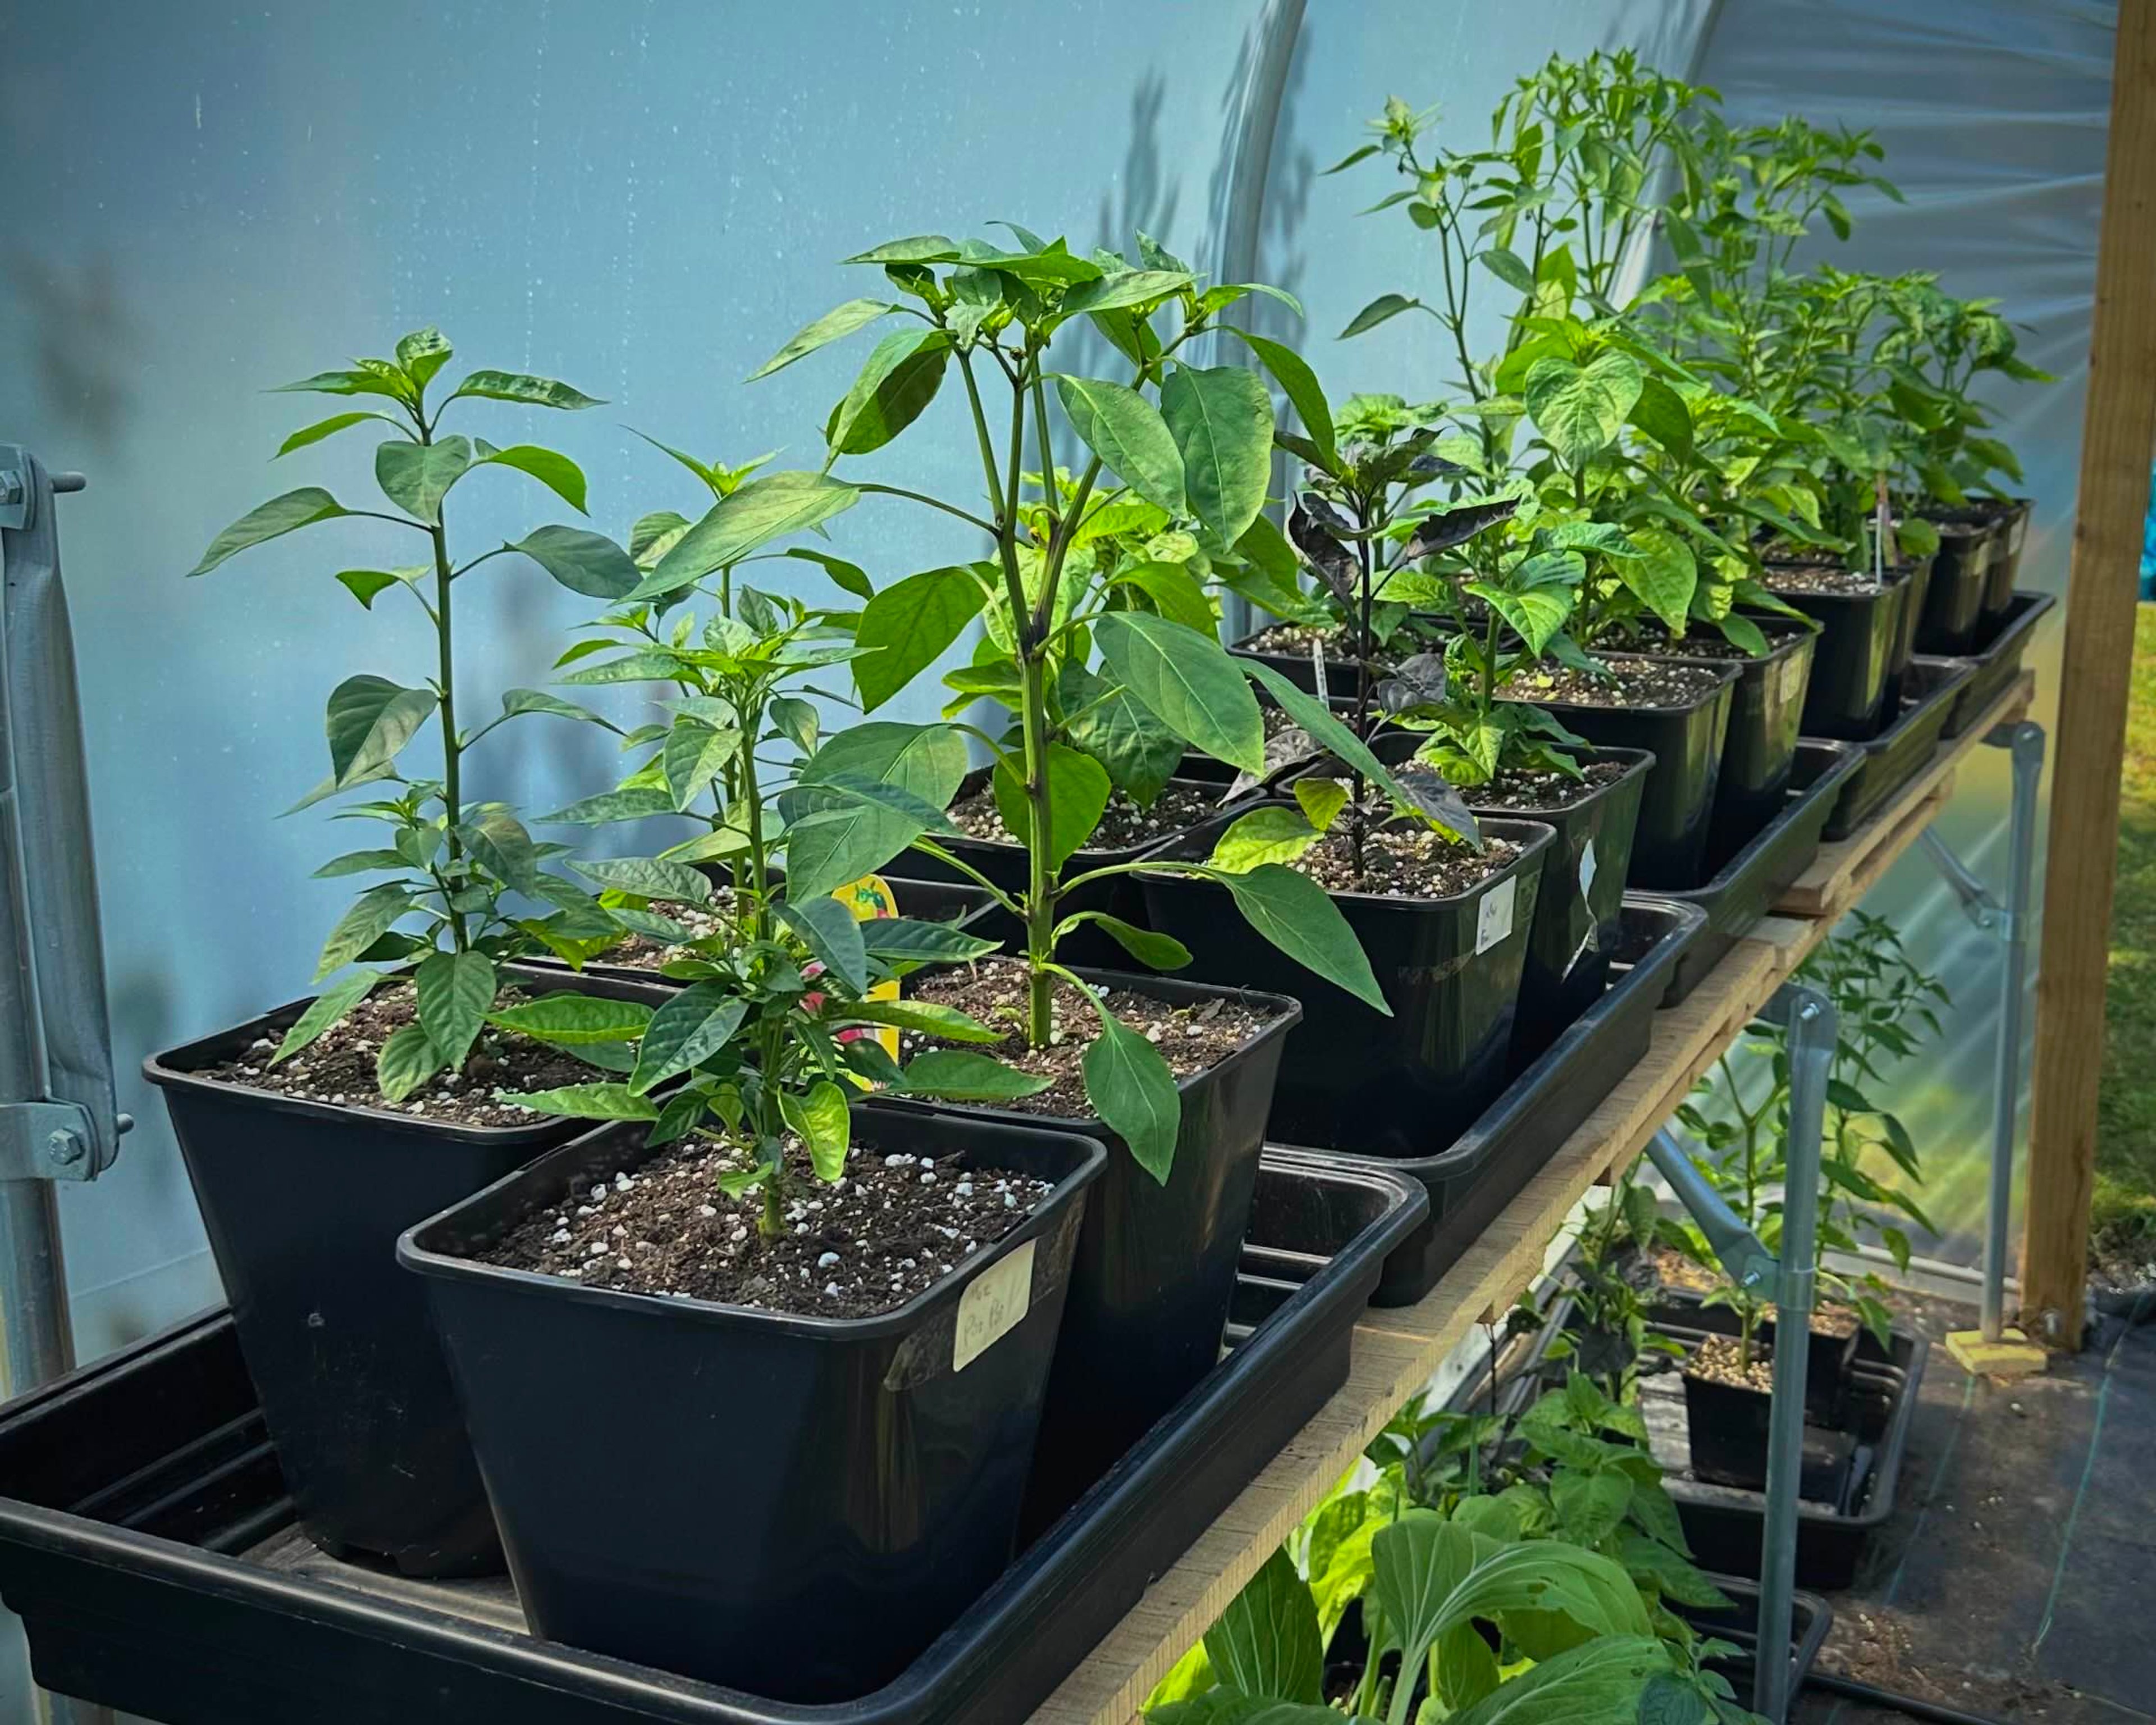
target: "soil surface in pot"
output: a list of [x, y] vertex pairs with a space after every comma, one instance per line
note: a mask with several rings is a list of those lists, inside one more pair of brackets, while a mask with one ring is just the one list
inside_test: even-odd
[[1754, 1343], [1750, 1364], [1743, 1363], [1742, 1345], [1738, 1337], [1708, 1336], [1699, 1344], [1683, 1368], [1683, 1374], [1704, 1381], [1771, 1393], [1774, 1383], [1771, 1353]]
[[1508, 772], [1484, 785], [1462, 788], [1461, 794], [1475, 809], [1495, 808], [1527, 812], [1558, 810], [1568, 807], [1620, 778], [1627, 769], [1625, 762], [1612, 761], [1589, 761], [1581, 764], [1581, 778], [1574, 778], [1556, 772]]
[[[911, 1154], [879, 1155], [872, 1142], [855, 1142], [839, 1182], [802, 1181], [785, 1209], [788, 1233], [767, 1241], [758, 1234], [761, 1194], [726, 1194], [718, 1180], [741, 1165], [734, 1153], [708, 1141], [694, 1139], [576, 1191], [558, 1207], [540, 1209], [475, 1258], [499, 1266], [545, 1274], [593, 1286], [819, 1317], [865, 1317], [901, 1306], [1014, 1230], [1053, 1189], [1047, 1180], [990, 1168], [947, 1168]], [[805, 1152], [789, 1141], [788, 1158], [805, 1163]]]
[[[1658, 629], [1626, 638], [1623, 650], [1654, 657], [1706, 659], [1747, 663], [1758, 656], [1717, 632], [1703, 629], [1675, 639]], [[1781, 644], [1779, 638], [1769, 636], [1769, 649]]]
[[1563, 668], [1534, 668], [1519, 672], [1502, 692], [1504, 698], [1619, 708], [1681, 707], [1690, 706], [1715, 691], [1726, 674], [1709, 667], [1673, 661], [1607, 661], [1607, 675]]
[[[1343, 629], [1279, 623], [1238, 644], [1240, 650], [1307, 660], [1314, 645], [1322, 645], [1327, 665], [1348, 667], [1350, 675], [1358, 658], [1351, 634]], [[1373, 670], [1391, 670], [1418, 651], [1435, 650], [1430, 644], [1409, 641], [1380, 645], [1368, 659]], [[1347, 693], [1347, 687], [1336, 685], [1334, 693]]]
[[[1650, 1260], [1656, 1283], [1664, 1289], [1682, 1291], [1705, 1295], [1722, 1285], [1718, 1276], [1668, 1247], [1656, 1247]], [[1830, 1303], [1815, 1306], [1810, 1314], [1810, 1327], [1813, 1333], [1839, 1338], [1846, 1337], [1861, 1327], [1861, 1319], [1853, 1307]], [[1758, 1308], [1763, 1322], [1774, 1321], [1778, 1311], [1774, 1302], [1765, 1302]]]
[[1287, 865], [1309, 876], [1328, 891], [1408, 898], [1445, 899], [1468, 891], [1507, 867], [1520, 855], [1520, 847], [1503, 839], [1490, 839], [1480, 852], [1419, 824], [1375, 824], [1391, 815], [1388, 808], [1364, 812], [1370, 826], [1363, 836], [1359, 867], [1348, 823], [1352, 815], [1345, 810], [1325, 835]]
[[[1217, 812], [1218, 802], [1201, 791], [1172, 783], [1163, 788], [1149, 809], [1142, 807], [1119, 789], [1111, 794], [1101, 821], [1082, 848], [1086, 852], [1126, 849], [1157, 842], [1198, 824]], [[1024, 844], [1004, 824], [990, 790], [985, 788], [952, 805], [948, 812], [952, 821], [970, 837], [987, 842], [1008, 845]]]
[[[1000, 1109], [1083, 1119], [1095, 1112], [1085, 1091], [1081, 1062], [1097, 1038], [1098, 1019], [1088, 999], [1068, 982], [1056, 981], [1053, 999], [1054, 1041], [1044, 1050], [1025, 1046], [1028, 977], [1022, 961], [991, 958], [974, 966], [925, 973], [906, 981], [908, 998], [957, 1007], [988, 1025], [1009, 1033], [999, 1045], [956, 1044], [911, 1031], [901, 1033], [901, 1047], [906, 1058], [933, 1047], [962, 1046], [988, 1053], [1024, 1071], [1051, 1080], [1050, 1087], [1028, 1096], [994, 1103]], [[1219, 996], [1185, 1005], [1132, 990], [1111, 989], [1105, 996], [1109, 1009], [1122, 1022], [1154, 1045], [1178, 1081], [1218, 1065], [1278, 1016], [1270, 1009]]]
[[[282, 1063], [268, 1064], [279, 1038], [260, 1037], [242, 1055], [198, 1070], [202, 1076], [309, 1101], [403, 1113], [459, 1127], [530, 1127], [543, 1117], [495, 1096], [497, 1091], [531, 1092], [590, 1081], [593, 1069], [572, 1055], [490, 1026], [483, 1027], [461, 1071], [438, 1073], [404, 1101], [393, 1103], [381, 1094], [375, 1078], [380, 1049], [394, 1031], [416, 1021], [416, 998], [409, 983], [382, 986], [331, 1029]], [[528, 991], [511, 988], [496, 998], [496, 1010], [536, 999]]]
[[[680, 901], [655, 901], [649, 905], [652, 911], [679, 924], [689, 932], [692, 939], [706, 939], [724, 932], [733, 926], [734, 897], [732, 887], [716, 886], [709, 905], [693, 905]], [[680, 945], [664, 942], [640, 934], [631, 934], [618, 945], [598, 955], [595, 963], [658, 972], [664, 964], [683, 952]]]
[[1839, 565], [1808, 563], [1789, 565], [1776, 564], [1767, 567], [1761, 583], [1770, 592], [1863, 595], [1880, 592], [1882, 587], [1869, 571], [1852, 570]]

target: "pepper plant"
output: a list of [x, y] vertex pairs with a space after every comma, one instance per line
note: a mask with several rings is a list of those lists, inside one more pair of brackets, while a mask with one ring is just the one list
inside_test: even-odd
[[[1155, 506], [1234, 584], [1280, 580], [1278, 532], [1260, 521], [1270, 472], [1273, 408], [1263, 379], [1251, 370], [1194, 363], [1188, 344], [1209, 331], [1241, 341], [1288, 396], [1313, 439], [1332, 445], [1330, 413], [1306, 366], [1286, 347], [1218, 321], [1254, 285], [1203, 285], [1183, 263], [1142, 237], [1136, 263], [1109, 252], [1084, 257], [1013, 226], [1014, 246], [928, 235], [885, 243], [849, 261], [876, 270], [901, 298], [851, 300], [803, 328], [757, 374], [766, 375], [870, 323], [899, 316], [826, 421], [824, 471], [767, 476], [722, 501], [667, 553], [634, 598], [658, 598], [774, 536], [831, 516], [868, 495], [900, 495], [973, 527], [991, 553], [979, 561], [928, 569], [876, 589], [860, 614], [854, 676], [865, 711], [888, 702], [980, 619], [987, 638], [954, 692], [986, 697], [1011, 716], [1000, 732], [954, 717], [924, 726], [864, 722], [806, 765], [798, 788], [857, 798], [851, 819], [816, 829], [824, 854], [808, 870], [819, 883], [855, 851], [910, 843], [985, 887], [1024, 927], [1028, 1045], [1045, 1049], [1056, 1034], [1051, 1001], [1059, 978], [1091, 1000], [1101, 1027], [1083, 1061], [1089, 1100], [1156, 1178], [1168, 1173], [1181, 1108], [1175, 1081], [1157, 1049], [1110, 1014], [1099, 991], [1055, 960], [1056, 945], [1080, 921], [1095, 920], [1144, 963], [1169, 968], [1188, 960], [1180, 946], [1090, 909], [1062, 913], [1065, 895], [1133, 866], [1116, 865], [1064, 879], [1063, 867], [1096, 828], [1114, 788], [1142, 796], [1166, 773], [1170, 747], [1194, 747], [1255, 774], [1265, 771], [1263, 722], [1245, 671], [1310, 729], [1368, 758], [1359, 742], [1320, 705], [1263, 666], [1238, 666], [1199, 614], [1204, 589], [1183, 558], [1103, 575], [1079, 534], [1106, 507], [1133, 499]], [[1368, 963], [1337, 910], [1312, 880], [1274, 864], [1237, 873], [1199, 863], [1167, 865], [1224, 885], [1253, 927], [1326, 978], [1383, 1009]], [[983, 499], [963, 503], [839, 475], [839, 465], [878, 450], [917, 418], [954, 374], [981, 460]], [[985, 752], [999, 812], [1029, 854], [1026, 887], [1008, 893], [937, 839], [967, 770], [968, 746]], [[1049, 357], [1058, 332], [1090, 328], [1131, 367], [1126, 382], [1057, 370]], [[1080, 456], [1068, 491], [1059, 482], [1058, 439]], [[788, 869], [798, 893], [805, 864], [798, 830]], [[1029, 470], [1050, 482], [1030, 504], [1023, 489]]]
[[[393, 793], [346, 807], [338, 818], [377, 820], [389, 828], [388, 845], [342, 854], [316, 872], [322, 875], [380, 875], [334, 927], [321, 952], [316, 980], [335, 978], [290, 1027], [270, 1059], [281, 1061], [336, 1024], [386, 978], [377, 963], [403, 963], [416, 994], [417, 1019], [393, 1033], [379, 1052], [377, 1081], [384, 1097], [399, 1101], [438, 1070], [461, 1069], [502, 985], [500, 962], [553, 940], [617, 937], [623, 923], [583, 886], [545, 866], [562, 848], [537, 843], [506, 804], [465, 800], [462, 768], [469, 748], [501, 724], [530, 713], [553, 714], [614, 729], [609, 721], [553, 694], [521, 688], [506, 691], [500, 714], [470, 729], [459, 718], [454, 609], [458, 587], [496, 557], [522, 556], [579, 595], [617, 599], [638, 583], [629, 553], [603, 534], [555, 524], [459, 560], [451, 552], [448, 502], [458, 485], [486, 469], [513, 470], [538, 480], [581, 514], [586, 506], [585, 476], [570, 458], [538, 444], [495, 445], [443, 426], [453, 408], [477, 399], [573, 411], [598, 402], [556, 380], [494, 370], [475, 370], [434, 401], [428, 392], [453, 352], [439, 331], [429, 327], [400, 339], [393, 359], [367, 358], [284, 387], [288, 391], [368, 398], [380, 405], [339, 413], [292, 432], [278, 450], [280, 458], [363, 424], [385, 424], [394, 434], [377, 446], [373, 474], [388, 509], [348, 507], [321, 486], [299, 487], [258, 506], [218, 535], [190, 574], [203, 575], [239, 552], [322, 522], [364, 519], [400, 529], [421, 562], [336, 570], [336, 578], [365, 609], [387, 593], [408, 595], [432, 625], [437, 649], [434, 675], [413, 685], [372, 673], [349, 676], [331, 693], [326, 717], [331, 773], [295, 809], [368, 784], [393, 787]], [[441, 742], [439, 774], [408, 775], [399, 757], [431, 719]], [[531, 900], [554, 906], [545, 916], [528, 915]]]

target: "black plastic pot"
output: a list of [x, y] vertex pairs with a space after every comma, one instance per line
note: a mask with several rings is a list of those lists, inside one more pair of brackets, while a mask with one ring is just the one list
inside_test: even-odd
[[[1227, 889], [1210, 881], [1145, 872], [1139, 878], [1153, 926], [1179, 938], [1194, 956], [1186, 974], [1214, 982], [1235, 979], [1300, 998], [1306, 1011], [1288, 1042], [1270, 1116], [1270, 1136], [1292, 1143], [1323, 1143], [1350, 1130], [1354, 1147], [1380, 1157], [1429, 1156], [1445, 1147], [1503, 1087], [1515, 1010], [1543, 869], [1555, 836], [1545, 824], [1513, 819], [1481, 822], [1483, 834], [1518, 845], [1521, 854], [1493, 876], [1450, 898], [1420, 900], [1346, 892], [1331, 895], [1362, 945], [1393, 1014], [1389, 1017], [1306, 970], [1248, 927]], [[1204, 858], [1229, 818], [1223, 816], [1159, 854]]]
[[[946, 835], [937, 840], [1008, 893], [1020, 894], [1029, 887], [1029, 853], [1024, 845]], [[1103, 911], [1142, 927], [1144, 906], [1128, 876], [1090, 883], [1059, 896], [1059, 918], [1086, 910]], [[1095, 922], [1081, 924], [1057, 946], [1059, 962], [1079, 967], [1114, 968], [1130, 963], [1130, 955]], [[1067, 860], [1061, 875], [1067, 880], [1090, 870], [1133, 861], [1173, 838], [1164, 833], [1133, 845], [1114, 849], [1081, 849]], [[903, 879], [973, 885], [957, 871], [923, 852], [909, 850], [891, 865]], [[993, 915], [983, 937], [1010, 939], [1019, 925], [1006, 914]], [[1217, 800], [1224, 790], [1221, 783], [1176, 779], [1170, 783]], [[960, 799], [974, 794], [988, 783], [988, 768], [972, 772], [961, 786]], [[1010, 951], [1023, 950], [1022, 935]]]
[[1974, 645], [1984, 614], [1984, 603], [1992, 563], [2001, 543], [1995, 523], [1943, 520], [1934, 522], [1942, 541], [1932, 566], [1914, 635], [1915, 650], [1932, 656], [1964, 654]]
[[1974, 676], [1973, 668], [1959, 660], [1919, 659], [1913, 662], [1897, 719], [1864, 747], [1862, 763], [1846, 782], [1823, 832], [1826, 840], [1836, 842], [1847, 837], [1867, 822], [1932, 761], [1962, 689]]
[[2056, 603], [2055, 594], [2028, 593], [2014, 594], [2004, 615], [1986, 619], [1980, 630], [1979, 644], [1970, 652], [1958, 656], [1974, 670], [1955, 701], [1942, 736], [1949, 739], [1958, 737], [1994, 704], [2019, 675], [2035, 628]]
[[831, 1319], [611, 1290], [478, 1261], [470, 1255], [598, 1175], [639, 1166], [652, 1153], [639, 1127], [608, 1127], [584, 1136], [402, 1236], [398, 1260], [423, 1278], [494, 1502], [520, 1600], [533, 1632], [549, 1639], [790, 1701], [841, 1701], [879, 1687], [906, 1666], [1009, 1563], [1086, 1192], [1107, 1161], [1098, 1141], [1060, 1132], [946, 1118], [865, 1101], [854, 1105], [854, 1132], [866, 1151], [915, 1153], [945, 1168], [1012, 1169], [1055, 1183], [1025, 1222], [904, 1306], [872, 1317]]
[[[1293, 682], [1297, 687], [1313, 694], [1317, 691], [1317, 670], [1308, 652], [1288, 653], [1260, 650], [1251, 644], [1263, 629], [1229, 645], [1228, 651], [1234, 656], [1263, 664]], [[1344, 654], [1337, 656], [1329, 649], [1325, 657], [1328, 693], [1336, 701], [1354, 696], [1360, 662], [1356, 657]], [[1402, 659], [1417, 651], [1436, 650], [1428, 643], [1414, 643], [1399, 650]], [[1373, 683], [1389, 673], [1383, 665], [1373, 667]]]
[[853, 1702], [814, 1707], [773, 1702], [535, 1639], [502, 1582], [414, 1584], [317, 1554], [299, 1537], [227, 1313], [199, 1317], [0, 1409], [0, 1594], [25, 1619], [37, 1675], [47, 1687], [177, 1725], [1004, 1725], [1028, 1717], [1347, 1378], [1353, 1332], [1387, 1252], [1423, 1211], [1420, 1190], [1394, 1177], [1268, 1151], [1252, 1215], [1253, 1244], [1315, 1266], [1300, 1286], [1255, 1276], [1240, 1284], [1239, 1345], [1060, 1522], [1022, 1554], [907, 1671], [880, 1691]]
[[1994, 518], [1994, 524], [1996, 542], [1988, 573], [1982, 612], [1988, 624], [2004, 617], [2015, 595], [2019, 569], [2033, 510], [2033, 500], [2019, 497]]
[[[144, 1076], [162, 1089], [224, 1288], [303, 1525], [326, 1549], [367, 1554], [413, 1576], [498, 1573], [503, 1560], [486, 1498], [421, 1291], [395, 1268], [394, 1244], [402, 1230], [500, 1178], [584, 1128], [579, 1122], [538, 1118], [525, 1127], [463, 1127], [382, 1109], [319, 1104], [206, 1076], [202, 1070], [289, 1028], [307, 1004], [297, 1001], [238, 1027], [148, 1058]], [[510, 973], [538, 990], [569, 988], [615, 999], [653, 996], [649, 987], [520, 967]]]
[[[1778, 597], [1820, 625], [1801, 721], [1803, 736], [1864, 742], [1880, 728], [1889, 676], [1894, 668], [1907, 593], [1906, 574], [1890, 570], [1886, 586], [1854, 593], [1775, 590]], [[1766, 585], [1773, 587], [1774, 565], [1768, 567]]]
[[[1627, 886], [1655, 891], [1697, 884], [1704, 860], [1739, 667], [1727, 660], [1711, 664], [1722, 675], [1717, 687], [1687, 706], [1620, 707], [1543, 701], [1533, 702], [1599, 749], [1645, 751], [1656, 757], [1642, 794]], [[1603, 656], [1612, 663], [1636, 659], [1635, 655], [1612, 653]]]
[[1312, 1149], [1359, 1167], [1383, 1166], [1418, 1180], [1430, 1194], [1429, 1218], [1394, 1250], [1372, 1301], [1378, 1307], [1399, 1307], [1421, 1300], [1649, 1050], [1654, 1013], [1686, 947], [1705, 923], [1701, 912], [1670, 901], [1629, 896], [1623, 901], [1620, 947], [1631, 957], [1614, 967], [1610, 987], [1442, 1151], [1430, 1157], [1378, 1158], [1358, 1154], [1363, 1136], [1359, 1115], [1343, 1113]]
[[[1818, 637], [1815, 631], [1791, 619], [1757, 619], [1772, 644], [1767, 656], [1740, 661], [1710, 822], [1707, 850], [1710, 858], [1732, 855], [1780, 810], [1791, 778]], [[1683, 660], [1682, 653], [1671, 650], [1656, 656]], [[1691, 662], [1713, 664], [1727, 660], [1703, 660]]]
[[1677, 962], [1664, 1006], [1678, 1004], [1761, 920], [1815, 859], [1844, 786], [1866, 758], [1858, 745], [1804, 738], [1799, 742], [1782, 811], [1730, 856], [1710, 856], [1712, 873], [1703, 886], [1664, 896], [1698, 908], [1707, 917], [1705, 928]]
[[1081, 968], [1076, 972], [1101, 989], [1127, 988], [1173, 1003], [1195, 1004], [1225, 995], [1272, 1011], [1274, 1019], [1216, 1065], [1180, 1081], [1181, 1124], [1169, 1178], [1164, 1186], [1140, 1168], [1121, 1138], [1100, 1122], [954, 1105], [897, 1104], [956, 1118], [980, 1117], [1086, 1133], [1109, 1145], [1109, 1166], [1091, 1189], [1022, 1525], [1029, 1539], [1056, 1518], [1210, 1369], [1219, 1354], [1284, 1049], [1303, 1009], [1296, 999], [1250, 988], [1215, 987], [1184, 978]]
[[[1686, 1371], [1681, 1377], [1686, 1405], [1691, 1471], [1698, 1482], [1763, 1492], [1768, 1475], [1773, 1399], [1770, 1392], [1699, 1378]], [[1838, 1502], [1846, 1491], [1857, 1447], [1848, 1435], [1806, 1425], [1799, 1466], [1799, 1497], [1815, 1502]]]
[[[1550, 826], [1556, 836], [1545, 860], [1518, 996], [1511, 1044], [1511, 1066], [1523, 1069], [1604, 993], [1620, 935], [1620, 911], [1641, 796], [1654, 759], [1640, 750], [1600, 751], [1596, 758], [1623, 764], [1622, 777], [1592, 788], [1560, 809], [1517, 809], [1481, 803], [1472, 789], [1465, 794], [1471, 812], [1480, 819], [1529, 819]], [[1389, 766], [1410, 759], [1422, 737], [1393, 731], [1373, 739], [1372, 750]]]
[[1883, 706], [1887, 712], [1894, 711], [1905, 685], [1915, 647], [1916, 634], [1922, 608], [1928, 599], [1929, 583], [1935, 558], [1928, 556], [1912, 561], [1898, 571], [1889, 571], [1890, 580], [1898, 574], [1902, 589], [1893, 650], [1890, 656]]

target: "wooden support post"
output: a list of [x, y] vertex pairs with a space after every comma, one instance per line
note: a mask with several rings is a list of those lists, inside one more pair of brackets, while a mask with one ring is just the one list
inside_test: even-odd
[[2076, 524], [2066, 601], [2039, 984], [2032, 1136], [2021, 1280], [2024, 1326], [2034, 1337], [2066, 1349], [2080, 1345], [2119, 814], [2120, 777], [2131, 669], [2138, 564], [2156, 432], [2156, 0], [2120, 0]]

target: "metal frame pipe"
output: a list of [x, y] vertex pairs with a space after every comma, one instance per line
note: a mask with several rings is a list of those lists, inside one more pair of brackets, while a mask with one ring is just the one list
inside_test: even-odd
[[2013, 773], [2007, 901], [1999, 923], [2004, 948], [1997, 1033], [1997, 1055], [1980, 1325], [1984, 1339], [1996, 1342], [2002, 1335], [2014, 1162], [2021, 1099], [2025, 1089], [2022, 1043], [2025, 1003], [2030, 904], [2033, 879], [2038, 792], [2046, 747], [2045, 731], [2035, 722], [2025, 721], [1995, 729], [1985, 741], [2010, 751]]

